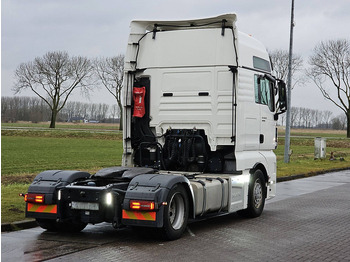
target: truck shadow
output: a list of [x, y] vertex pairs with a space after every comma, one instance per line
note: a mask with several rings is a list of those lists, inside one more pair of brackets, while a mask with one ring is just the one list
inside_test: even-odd
[[225, 236], [235, 239], [237, 234], [244, 234], [248, 227], [253, 227], [257, 224], [264, 224], [275, 215], [273, 211], [265, 211], [260, 218], [250, 219], [243, 218], [235, 213], [218, 217], [203, 219], [202, 221], [190, 222], [181, 239], [173, 241], [165, 241], [157, 231], [151, 228], [127, 227], [115, 230], [109, 223], [103, 223], [95, 225], [90, 225], [80, 233], [62, 233], [43, 231], [37, 227], [34, 231], [35, 237], [27, 240], [23, 247], [23, 254], [26, 261], [41, 261], [65, 256], [79, 252], [93, 252], [93, 250], [112, 250], [120, 252], [127, 250], [140, 251], [148, 253], [156, 252], [160, 249], [169, 249], [180, 246], [184, 249], [201, 246], [205, 242], [212, 241], [209, 239], [220, 239]]

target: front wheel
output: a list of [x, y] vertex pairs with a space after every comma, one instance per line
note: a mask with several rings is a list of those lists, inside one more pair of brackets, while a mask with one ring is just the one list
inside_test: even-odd
[[242, 210], [238, 211], [238, 214], [242, 216], [250, 218], [254, 218], [259, 216], [262, 214], [264, 207], [266, 195], [266, 191], [265, 180], [263, 173], [261, 170], [255, 170], [251, 177], [251, 180], [249, 185], [248, 196], [248, 205], [247, 209]]
[[169, 240], [174, 240], [180, 238], [186, 228], [188, 219], [189, 211], [189, 203], [187, 193], [185, 189], [182, 185], [175, 185], [170, 191], [167, 198], [167, 204], [164, 208], [163, 226], [162, 231], [164, 237]]

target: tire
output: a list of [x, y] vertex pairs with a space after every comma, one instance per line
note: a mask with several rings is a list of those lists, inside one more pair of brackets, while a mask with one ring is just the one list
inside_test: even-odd
[[255, 170], [251, 177], [251, 178], [248, 191], [248, 205], [247, 209], [241, 210], [237, 212], [240, 215], [244, 217], [251, 218], [259, 217], [262, 213], [264, 208], [266, 196], [266, 190], [265, 179], [263, 174], [261, 170], [257, 169], [259, 170]]
[[187, 226], [189, 211], [189, 204], [188, 197], [187, 193], [185, 189], [182, 185], [175, 185], [170, 191], [167, 198], [167, 204], [164, 208], [163, 223], [163, 227], [161, 230], [163, 237], [168, 240], [174, 240], [180, 238], [185, 230]]
[[52, 219], [38, 219], [37, 217], [36, 221], [37, 223], [40, 227], [49, 231], [57, 231], [56, 225], [56, 221]]
[[58, 233], [59, 232], [67, 232], [74, 233], [82, 231], [87, 225], [87, 223], [80, 222], [66, 221], [64, 222], [58, 222], [56, 225]]
[[40, 227], [49, 231], [56, 232], [79, 232], [83, 230], [87, 225], [86, 223], [78, 222], [66, 221], [68, 222], [56, 222], [55, 220], [51, 219], [36, 219], [37, 222]]

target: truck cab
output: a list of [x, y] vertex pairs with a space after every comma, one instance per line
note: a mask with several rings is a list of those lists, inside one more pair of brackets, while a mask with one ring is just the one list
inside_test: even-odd
[[[221, 174], [231, 174], [239, 172], [248, 172], [257, 167], [262, 171], [268, 188], [267, 197], [275, 196], [276, 170], [276, 158], [273, 152], [277, 145], [276, 116], [286, 110], [285, 103], [282, 99], [285, 88], [280, 88], [284, 83], [271, 75], [272, 69], [266, 48], [254, 38], [236, 29], [236, 14], [226, 14], [221, 16], [203, 19], [180, 21], [132, 21], [125, 60], [124, 118], [124, 146], [123, 165], [128, 166], [147, 166], [165, 170], [197, 172]], [[134, 114], [138, 107], [137, 102], [142, 100], [144, 113], [141, 117]], [[143, 97], [137, 95], [137, 90], [143, 89]]]

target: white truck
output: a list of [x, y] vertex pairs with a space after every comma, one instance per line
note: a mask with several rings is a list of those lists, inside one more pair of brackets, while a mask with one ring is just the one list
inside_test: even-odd
[[235, 13], [202, 19], [178, 21], [132, 21], [125, 62], [123, 124], [123, 162], [121, 167], [105, 168], [92, 175], [86, 172], [53, 170], [45, 171], [37, 175], [25, 196], [27, 217], [34, 217], [40, 226], [49, 230], [80, 231], [89, 223], [111, 222], [114, 227], [131, 226], [154, 227], [167, 239], [172, 240], [181, 237], [189, 220], [193, 220], [236, 212], [246, 217], [257, 217], [262, 213], [266, 199], [276, 195], [276, 157], [273, 151], [277, 145], [277, 134], [276, 123], [278, 116], [286, 110], [286, 90], [284, 82], [273, 77], [269, 56], [264, 46], [254, 38], [237, 30]]

